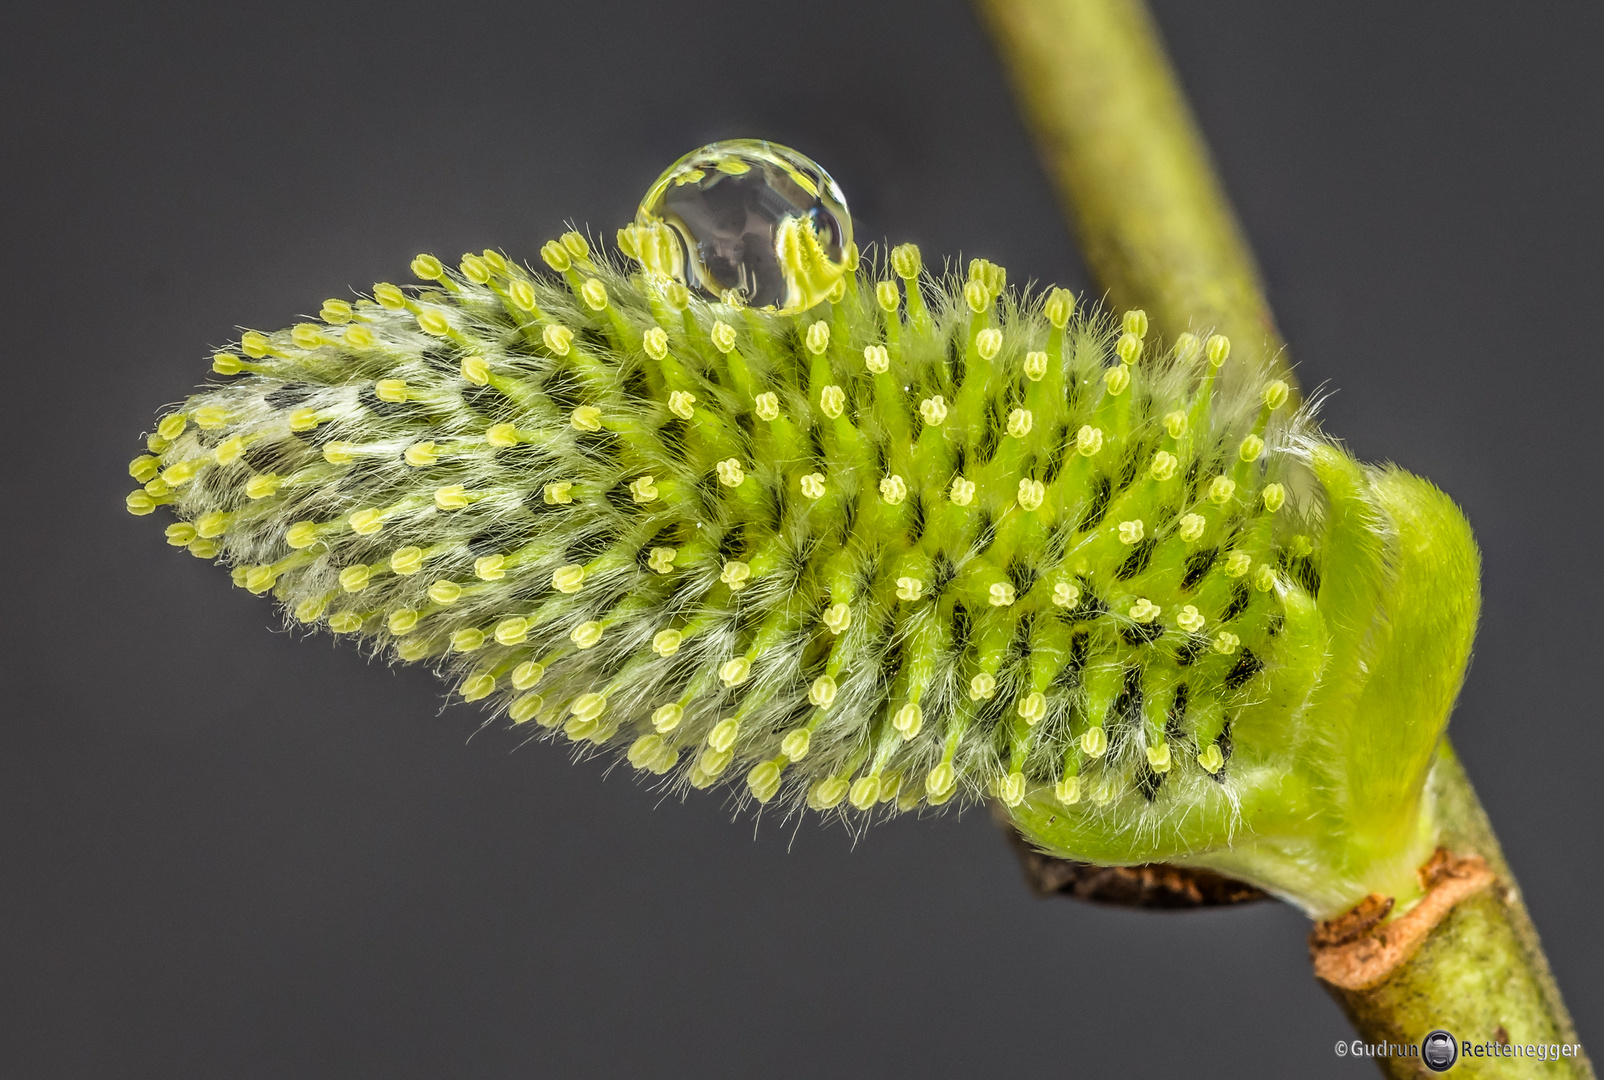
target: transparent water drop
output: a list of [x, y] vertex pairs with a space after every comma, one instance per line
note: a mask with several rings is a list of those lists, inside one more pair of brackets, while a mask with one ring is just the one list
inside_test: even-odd
[[823, 301], [845, 276], [849, 260], [856, 258], [850, 217], [838, 184], [816, 162], [792, 149], [768, 141], [743, 139], [717, 142], [687, 154], [661, 175], [640, 204], [635, 225], [620, 235], [626, 251], [649, 269], [672, 277], [721, 299], [788, 314], [805, 310]]

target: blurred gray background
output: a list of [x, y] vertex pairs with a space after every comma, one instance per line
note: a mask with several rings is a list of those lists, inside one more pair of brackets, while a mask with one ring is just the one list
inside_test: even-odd
[[[284, 634], [269, 605], [163, 541], [160, 520], [125, 515], [126, 466], [162, 405], [182, 398], [238, 325], [273, 329], [352, 287], [404, 276], [411, 255], [501, 247], [528, 259], [570, 219], [611, 234], [664, 165], [717, 137], [768, 136], [813, 154], [843, 184], [862, 238], [916, 239], [929, 255], [983, 256], [1007, 265], [1011, 279], [1088, 283], [988, 45], [962, 2], [335, 4], [5, 5], [0, 20], [0, 326], [7, 412], [0, 752], [0, 1074], [15, 1077], [962, 1077], [990, 1075], [1372, 1077], [1371, 1065], [1333, 1055], [1350, 1028], [1308, 973], [1302, 916], [1281, 905], [1168, 916], [1033, 899], [984, 813], [878, 827], [856, 843], [841, 829], [735, 820], [717, 793], [663, 802], [629, 775], [490, 728], [419, 670], [391, 670], [329, 641]], [[1597, 4], [1162, 2], [1156, 12], [1257, 252], [1305, 386], [1330, 386], [1326, 423], [1364, 458], [1394, 460], [1437, 481], [1465, 507], [1485, 550], [1486, 614], [1453, 733], [1521, 880], [1584, 1038], [1604, 1051], [1600, 685], [1600, 298], [1604, 11]]]

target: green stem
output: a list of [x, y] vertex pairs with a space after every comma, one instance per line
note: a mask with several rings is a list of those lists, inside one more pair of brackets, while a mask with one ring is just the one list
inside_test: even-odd
[[[1252, 258], [1147, 11], [1139, 0], [976, 0], [977, 9], [992, 31], [1048, 170], [1079, 232], [1084, 257], [1116, 307], [1144, 306], [1158, 331], [1170, 337], [1190, 327], [1210, 327], [1233, 338], [1234, 358], [1285, 365], [1284, 349]], [[1359, 992], [1330, 987], [1367, 1042], [1418, 1042], [1427, 1031], [1441, 1026], [1471, 1044], [1498, 1043], [1500, 1030], [1509, 1043], [1577, 1043], [1577, 1037], [1513, 875], [1471, 784], [1445, 738], [1429, 780], [1442, 845], [1457, 854], [1480, 854], [1499, 878], [1496, 884], [1463, 900], [1436, 926], [1416, 953], [1398, 965], [1379, 985]], [[1585, 1054], [1551, 1063], [1520, 1057], [1464, 1057], [1456, 1068], [1472, 1075], [1594, 1077]], [[1419, 1062], [1402, 1059], [1377, 1062], [1389, 1076], [1419, 1076]]]

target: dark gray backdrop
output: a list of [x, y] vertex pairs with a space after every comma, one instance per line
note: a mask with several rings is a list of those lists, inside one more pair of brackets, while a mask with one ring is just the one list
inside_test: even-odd
[[[717, 794], [664, 803], [629, 777], [479, 725], [423, 672], [366, 663], [355, 650], [281, 633], [268, 605], [162, 541], [160, 522], [126, 516], [124, 467], [159, 407], [183, 396], [236, 325], [273, 328], [352, 286], [405, 275], [410, 256], [503, 246], [527, 259], [569, 219], [611, 232], [664, 165], [713, 137], [767, 136], [811, 152], [843, 183], [863, 239], [885, 236], [1005, 263], [1013, 280], [1087, 281], [984, 38], [962, 3], [528, 3], [502, 5], [8, 5], [0, 17], [0, 330], [5, 380], [5, 714], [0, 735], [0, 1074], [19, 1077], [985, 1076], [993, 1075], [1365, 1077], [1370, 1066], [1333, 1055], [1348, 1026], [1308, 975], [1302, 917], [1281, 905], [1171, 917], [1032, 900], [984, 814], [879, 827], [854, 846], [841, 830], [733, 822]], [[1599, 476], [1601, 11], [1596, 5], [1164, 3], [1158, 14], [1266, 273], [1305, 385], [1331, 384], [1328, 424], [1366, 458], [1390, 458], [1432, 478], [1464, 504], [1486, 551], [1486, 607], [1474, 667], [1452, 730], [1522, 881], [1583, 1034], [1604, 1050], [1604, 945], [1596, 923], [1601, 881]]]

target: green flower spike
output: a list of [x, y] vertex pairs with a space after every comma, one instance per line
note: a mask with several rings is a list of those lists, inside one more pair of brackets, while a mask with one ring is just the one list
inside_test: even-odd
[[[675, 791], [732, 782], [741, 801], [832, 811], [853, 820], [993, 797], [1044, 850], [1101, 863], [1179, 862], [1214, 867], [1270, 888], [1318, 917], [1379, 890], [1407, 905], [1437, 835], [1423, 785], [1467, 661], [1477, 608], [1477, 553], [1463, 518], [1443, 494], [1406, 472], [1361, 466], [1289, 408], [1286, 384], [1248, 372], [1221, 378], [1231, 346], [1222, 336], [1155, 341], [1140, 310], [1113, 321], [1058, 289], [1036, 296], [1009, 291], [1002, 268], [977, 259], [966, 277], [930, 278], [910, 244], [868, 271], [850, 258], [825, 300], [794, 314], [705, 300], [672, 275], [663, 226], [636, 222], [619, 239], [641, 270], [611, 264], [575, 232], [544, 246], [541, 274], [490, 250], [449, 267], [426, 255], [412, 263], [419, 286], [376, 285], [369, 299], [326, 302], [319, 321], [243, 338], [213, 361], [222, 377], [165, 418], [129, 471], [143, 486], [127, 499], [136, 515], [171, 505], [170, 543], [231, 565], [236, 585], [278, 598], [298, 622], [358, 639], [374, 652], [435, 667], [468, 699], [572, 742], [615, 749]], [[802, 247], [829, 246], [815, 223]]]

